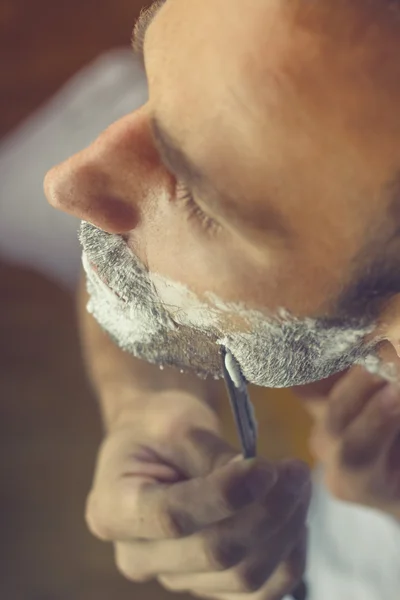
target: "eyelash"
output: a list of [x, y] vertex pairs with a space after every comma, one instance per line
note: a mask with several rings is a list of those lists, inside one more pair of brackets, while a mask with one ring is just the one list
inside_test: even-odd
[[205, 213], [195, 201], [193, 196], [189, 189], [182, 183], [178, 182], [176, 190], [176, 196], [178, 201], [181, 202], [187, 213], [189, 219], [194, 217], [206, 232], [215, 232], [220, 229], [220, 225], [215, 220]]

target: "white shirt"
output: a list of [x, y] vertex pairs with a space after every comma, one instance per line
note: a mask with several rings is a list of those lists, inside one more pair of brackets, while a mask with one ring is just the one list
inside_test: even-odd
[[314, 492], [310, 510], [309, 520], [310, 536], [308, 566], [309, 600], [395, 600], [400, 597], [400, 526], [393, 518], [374, 510], [338, 501], [329, 494], [322, 482], [322, 469], [317, 469], [314, 475]]

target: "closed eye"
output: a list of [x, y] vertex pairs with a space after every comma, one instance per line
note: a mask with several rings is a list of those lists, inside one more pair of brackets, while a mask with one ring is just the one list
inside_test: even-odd
[[176, 200], [181, 203], [185, 210], [189, 219], [195, 219], [207, 233], [215, 233], [221, 229], [221, 225], [214, 219], [203, 211], [201, 207], [196, 202], [192, 194], [186, 185], [178, 181], [176, 189]]

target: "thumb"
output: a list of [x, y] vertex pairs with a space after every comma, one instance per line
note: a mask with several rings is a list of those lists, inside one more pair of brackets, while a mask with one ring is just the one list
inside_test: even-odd
[[273, 465], [262, 459], [235, 460], [203, 477], [194, 478], [171, 484], [149, 483], [140, 483], [134, 486], [125, 480], [119, 482], [119, 486], [114, 486], [105, 503], [107, 507], [107, 539], [126, 541], [135, 539], [160, 540], [187, 537], [200, 530], [230, 517], [252, 503], [263, 500], [276, 482], [277, 472]]
[[243, 459], [242, 455], [232, 446], [225, 441], [216, 433], [212, 431], [204, 429], [193, 429], [185, 433], [185, 438], [181, 440], [179, 456], [175, 456], [175, 463], [184, 475], [189, 479], [197, 477], [203, 477], [224, 466], [233, 461]]

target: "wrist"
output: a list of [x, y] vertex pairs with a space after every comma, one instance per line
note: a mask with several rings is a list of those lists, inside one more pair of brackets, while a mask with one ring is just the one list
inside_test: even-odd
[[107, 432], [123, 427], [126, 424], [133, 421], [134, 419], [138, 420], [142, 418], [150, 400], [150, 395], [141, 393], [130, 386], [122, 385], [110, 385], [103, 386], [98, 392], [98, 396], [103, 424]]
[[219, 420], [217, 412], [213, 403], [209, 403], [204, 397], [180, 390], [166, 390], [154, 392], [142, 391], [126, 387], [116, 386], [108, 386], [101, 394], [100, 401], [104, 426], [108, 432], [127, 427], [140, 427], [145, 431], [160, 431], [172, 424], [176, 427], [179, 422], [186, 427], [198, 427], [211, 428], [215, 430], [219, 430]]

